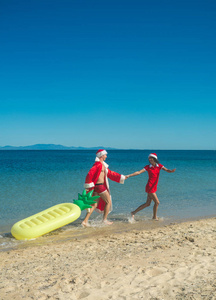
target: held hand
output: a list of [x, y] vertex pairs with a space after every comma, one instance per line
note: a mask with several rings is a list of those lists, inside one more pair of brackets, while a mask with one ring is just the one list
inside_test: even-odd
[[171, 174], [172, 173], [176, 171], [176, 167], [175, 169], [171, 170]]

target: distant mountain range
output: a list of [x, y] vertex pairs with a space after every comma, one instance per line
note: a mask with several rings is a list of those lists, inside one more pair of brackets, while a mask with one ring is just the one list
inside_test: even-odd
[[[102, 146], [94, 147], [88, 147], [90, 148], [84, 147], [72, 147], [74, 146], [69, 147], [61, 145], [49, 144], [34, 144], [36, 145], [22, 146], [17, 146], [19, 147], [13, 146], [9, 146], [9, 145], [2, 147], [0, 147], [0, 150], [94, 150], [101, 149], [105, 148]], [[115, 150], [115, 148], [109, 148], [105, 147], [108, 150]]]

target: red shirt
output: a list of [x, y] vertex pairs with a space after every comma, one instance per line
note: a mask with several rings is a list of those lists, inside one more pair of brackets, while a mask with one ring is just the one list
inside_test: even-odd
[[155, 193], [157, 190], [157, 185], [158, 183], [160, 170], [162, 169], [163, 165], [161, 164], [156, 164], [154, 168], [154, 166], [150, 164], [151, 165], [147, 165], [143, 168], [148, 172], [149, 178], [149, 179], [146, 186], [146, 189], [145, 189], [147, 193]]

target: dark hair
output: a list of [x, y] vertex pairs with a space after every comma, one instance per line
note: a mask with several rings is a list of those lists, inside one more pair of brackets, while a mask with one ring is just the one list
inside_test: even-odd
[[151, 157], [154, 161], [155, 163], [159, 164], [159, 160], [154, 157], [150, 156], [149, 159]]

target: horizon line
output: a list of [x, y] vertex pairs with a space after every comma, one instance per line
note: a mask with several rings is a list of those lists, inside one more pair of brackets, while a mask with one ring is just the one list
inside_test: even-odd
[[[16, 150], [25, 151], [61, 151], [78, 150], [82, 151], [89, 150], [94, 150], [102, 148], [104, 149], [113, 150], [128, 150], [147, 151], [151, 151], [151, 149], [155, 149], [157, 151], [216, 151], [216, 149], [159, 149], [153, 148], [149, 149], [145, 148], [146, 149], [140, 148], [116, 148], [112, 147], [96, 146], [89, 147], [79, 146], [66, 146], [59, 144], [32, 144], [34, 145], [18, 146], [12, 146], [10, 145], [0, 146], [0, 150], [3, 151], [11, 151]], [[33, 148], [38, 146], [43, 147], [50, 146], [50, 149], [42, 149], [44, 148], [38, 149], [30, 149], [31, 147]], [[62, 149], [52, 149], [53, 146], [53, 148], [58, 147], [62, 147]], [[12, 148], [10, 149], [4, 149], [6, 148]], [[30, 148], [28, 149], [22, 149], [24, 148]]]

